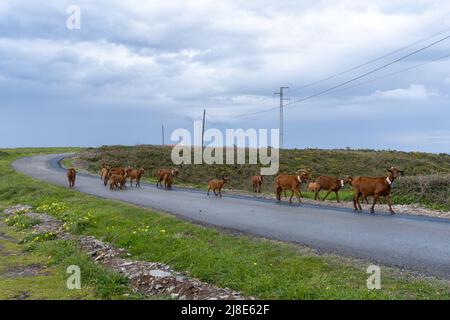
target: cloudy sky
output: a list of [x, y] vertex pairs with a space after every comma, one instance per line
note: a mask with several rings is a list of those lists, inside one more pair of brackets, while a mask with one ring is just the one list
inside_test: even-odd
[[[290, 86], [290, 101], [296, 101], [349, 80], [450, 35], [450, 2], [446, 0], [392, 0], [254, 1], [206, 1], [82, 0], [59, 1], [0, 0], [0, 147], [33, 146], [95, 146], [109, 144], [161, 143], [161, 124], [166, 125], [167, 141], [175, 128], [192, 129], [194, 120], [200, 120], [203, 108], [207, 109], [207, 128], [278, 128], [278, 111], [256, 112], [276, 107], [279, 102], [272, 94], [281, 86]], [[345, 147], [450, 152], [450, 57], [434, 61], [450, 54], [450, 38], [402, 61], [325, 95], [285, 107], [285, 146], [329, 148]], [[73, 4], [81, 8], [81, 29], [67, 29], [68, 7]], [[395, 51], [390, 55], [360, 68], [312, 86], [303, 86]]]

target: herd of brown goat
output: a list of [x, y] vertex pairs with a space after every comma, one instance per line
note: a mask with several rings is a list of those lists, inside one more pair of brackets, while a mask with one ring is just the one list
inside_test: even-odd
[[134, 181], [136, 187], [140, 187], [140, 181], [142, 176], [145, 172], [145, 168], [135, 169], [130, 167], [124, 168], [115, 167], [117, 168], [111, 168], [107, 166], [103, 165], [100, 173], [100, 177], [106, 187], [109, 182], [110, 190], [119, 189], [121, 190], [126, 189], [126, 184], [128, 177], [130, 181], [130, 187], [132, 187]]
[[[335, 193], [337, 202], [340, 202], [339, 197], [339, 191], [346, 185], [351, 186], [354, 192], [353, 203], [355, 211], [362, 211], [360, 200], [360, 196], [367, 202], [369, 196], [373, 198], [373, 202], [370, 211], [374, 213], [374, 208], [379, 198], [384, 197], [388, 205], [391, 214], [395, 214], [392, 208], [391, 196], [390, 195], [392, 184], [399, 176], [403, 174], [403, 171], [395, 167], [391, 167], [388, 171], [387, 176], [371, 177], [362, 176], [354, 178], [349, 176], [344, 179], [340, 179], [328, 176], [320, 176], [312, 182], [308, 183], [308, 191], [315, 193], [315, 200], [320, 200], [319, 194], [321, 190], [327, 191], [326, 196], [321, 200], [325, 200], [332, 192]], [[100, 174], [100, 176], [105, 186], [109, 184], [110, 190], [120, 189], [121, 190], [126, 189], [126, 183], [128, 178], [130, 182], [132, 188], [134, 180], [136, 187], [140, 187], [140, 182], [142, 177], [145, 172], [144, 168], [137, 169], [129, 168], [113, 168], [103, 165]], [[275, 193], [277, 199], [280, 203], [282, 192], [286, 198], [286, 191], [291, 191], [289, 202], [292, 203], [293, 196], [296, 195], [300, 203], [303, 196], [301, 192], [301, 184], [309, 181], [311, 173], [306, 170], [298, 170], [295, 175], [281, 174], [275, 177]], [[177, 169], [159, 169], [156, 173], [157, 187], [163, 188], [163, 181], [165, 189], [171, 189], [174, 182], [174, 177], [178, 176], [179, 172]], [[207, 195], [212, 190], [215, 196], [222, 197], [222, 189], [228, 180], [228, 176], [223, 176], [222, 179], [214, 179], [209, 181]], [[263, 183], [263, 176], [258, 175], [251, 178], [254, 193], [261, 193], [261, 187]], [[67, 174], [70, 189], [75, 186], [76, 172], [74, 168], [69, 168]]]

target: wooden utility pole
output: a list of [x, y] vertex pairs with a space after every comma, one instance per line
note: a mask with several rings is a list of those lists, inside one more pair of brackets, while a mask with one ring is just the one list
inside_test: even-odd
[[205, 124], [206, 110], [205, 108], [203, 114], [202, 129], [202, 150], [204, 150], [204, 140]]
[[164, 148], [165, 144], [165, 138], [164, 129], [164, 125], [162, 125], [162, 145]]

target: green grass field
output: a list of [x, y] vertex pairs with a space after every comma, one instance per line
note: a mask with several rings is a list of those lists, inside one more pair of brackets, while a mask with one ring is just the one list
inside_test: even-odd
[[[366, 268], [370, 263], [328, 255], [319, 255], [304, 247], [240, 235], [235, 235], [185, 222], [168, 215], [118, 202], [100, 199], [65, 188], [34, 180], [16, 172], [11, 167], [11, 162], [20, 157], [38, 153], [67, 151], [67, 149], [15, 149], [0, 151], [0, 207], [21, 203], [36, 206], [55, 202], [65, 206], [65, 214], [75, 219], [89, 214], [90, 221], [73, 227], [75, 233], [91, 235], [110, 242], [116, 246], [129, 250], [134, 259], [165, 263], [180, 271], [188, 271], [192, 276], [211, 283], [241, 291], [245, 295], [266, 299], [450, 299], [450, 285], [447, 281], [416, 277], [382, 266], [382, 290], [369, 291], [366, 286]], [[110, 284], [104, 291], [89, 288], [100, 283], [101, 275], [93, 271], [91, 284], [78, 298], [119, 298], [123, 292], [123, 283], [116, 279], [105, 281]], [[35, 253], [38, 260], [47, 256], [62, 257], [60, 270], [56, 260], [55, 282], [67, 263], [67, 245], [62, 245], [57, 241], [47, 241]], [[41, 282], [32, 295], [36, 297], [48, 297], [71, 298], [71, 294], [55, 290], [53, 294], [45, 295], [46, 286]], [[89, 264], [82, 255], [70, 255], [70, 264]], [[10, 293], [0, 285], [0, 296], [4, 297]], [[48, 287], [61, 285], [51, 281]], [[49, 212], [58, 217], [60, 212]], [[14, 285], [9, 281], [9, 289]]]

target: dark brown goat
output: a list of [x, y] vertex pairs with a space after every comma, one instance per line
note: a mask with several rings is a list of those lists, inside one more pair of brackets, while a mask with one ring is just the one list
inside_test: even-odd
[[353, 180], [352, 185], [354, 193], [354, 210], [357, 211], [359, 210], [362, 211], [361, 205], [359, 201], [360, 196], [366, 197], [371, 195], [373, 198], [373, 203], [370, 210], [373, 214], [375, 205], [380, 196], [384, 196], [388, 204], [391, 215], [396, 214], [392, 208], [391, 198], [390, 195], [392, 184], [400, 175], [403, 175], [403, 171], [395, 167], [392, 167], [386, 171], [390, 172], [387, 177], [358, 177]]
[[159, 169], [156, 174], [156, 178], [157, 182], [156, 186], [158, 187], [158, 184], [162, 189], [162, 181], [164, 181], [164, 179], [165, 175], [170, 173], [173, 176], [171, 177], [178, 176], [179, 172], [177, 169]]
[[132, 169], [129, 165], [125, 170], [125, 173], [127, 178], [131, 176], [130, 175], [133, 170], [133, 167]]
[[110, 190], [114, 190], [116, 188], [120, 188], [121, 190], [126, 189], [126, 177], [127, 176], [123, 175], [114, 174], [109, 177], [110, 189]]
[[167, 173], [164, 177], [164, 187], [167, 191], [168, 190], [172, 189], [173, 181], [173, 177], [172, 173]]
[[69, 170], [68, 168], [67, 175], [69, 183], [69, 187], [72, 188], [75, 186], [76, 174], [76, 170], [74, 168], [70, 168]]
[[140, 181], [142, 176], [145, 172], [145, 170], [143, 167], [138, 170], [134, 170], [128, 171], [127, 176], [130, 177], [130, 186], [131, 188], [133, 184], [133, 180], [137, 181], [136, 182], [136, 187], [140, 187]]
[[108, 171], [106, 176], [104, 179], [104, 185], [107, 186], [108, 182], [112, 175], [118, 175], [126, 177], [126, 169], [122, 168], [113, 168], [109, 170]]
[[344, 187], [346, 183], [347, 184], [351, 185], [353, 179], [352, 177], [348, 177], [345, 179], [338, 179], [334, 177], [326, 176], [319, 176], [315, 181], [315, 200], [320, 200], [319, 194], [321, 190], [325, 190], [328, 191], [324, 198], [321, 200], [325, 200], [332, 191], [336, 194], [336, 198], [338, 203], [340, 202], [338, 193], [340, 189]]
[[261, 186], [263, 182], [263, 178], [265, 178], [261, 175], [257, 175], [259, 176], [253, 176], [252, 179], [253, 192], [257, 193], [261, 193]]
[[[227, 176], [223, 176], [221, 180], [214, 179], [209, 181], [208, 184], [208, 190], [207, 195], [209, 196], [210, 189], [211, 190], [213, 190], [215, 196], [217, 197], [219, 195], [221, 198], [222, 196], [222, 195], [221, 191], [224, 185], [224, 184], [228, 182], [228, 178]], [[217, 193], [215, 192], [218, 191]]]
[[281, 192], [292, 191], [291, 196], [288, 202], [292, 203], [292, 199], [295, 193], [296, 194], [300, 203], [301, 203], [301, 197], [303, 197], [300, 188], [302, 182], [309, 180], [310, 173], [304, 170], [299, 170], [295, 176], [293, 175], [281, 174], [276, 177], [275, 180], [276, 197], [279, 202], [281, 201]]

